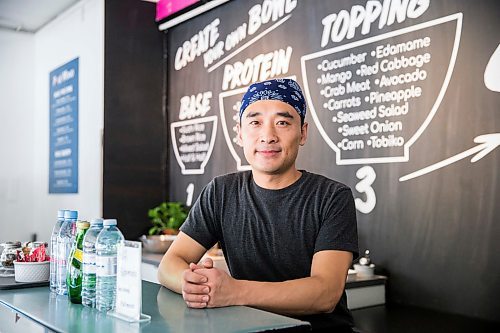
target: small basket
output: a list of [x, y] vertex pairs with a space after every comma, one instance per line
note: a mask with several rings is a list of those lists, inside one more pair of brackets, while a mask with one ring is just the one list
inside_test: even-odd
[[370, 277], [374, 276], [374, 272], [375, 266], [374, 264], [366, 265], [354, 264], [354, 269], [359, 277]]
[[15, 282], [41, 282], [49, 280], [50, 272], [50, 261], [38, 262], [22, 262], [14, 261]]

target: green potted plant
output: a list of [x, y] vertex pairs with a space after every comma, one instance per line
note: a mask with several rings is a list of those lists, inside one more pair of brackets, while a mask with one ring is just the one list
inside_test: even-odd
[[140, 240], [142, 241], [144, 249], [149, 252], [158, 253], [165, 253], [174, 240], [179, 231], [179, 229], [187, 217], [188, 211], [180, 202], [164, 202], [153, 208], [148, 210], [148, 215], [153, 225], [148, 232], [149, 236], [141, 236]]
[[187, 217], [188, 212], [186, 208], [179, 202], [164, 202], [159, 205], [153, 208], [148, 210], [148, 215], [153, 225], [149, 230], [148, 234], [151, 235], [174, 235], [178, 234], [180, 226], [181, 226]]

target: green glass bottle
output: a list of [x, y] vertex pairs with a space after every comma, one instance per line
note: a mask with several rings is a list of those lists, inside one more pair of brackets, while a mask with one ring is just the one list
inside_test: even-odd
[[75, 241], [72, 248], [67, 266], [67, 274], [66, 278], [69, 298], [72, 303], [80, 304], [81, 302], [83, 258], [83, 240], [86, 233], [90, 225], [87, 221], [77, 221], [77, 233]]

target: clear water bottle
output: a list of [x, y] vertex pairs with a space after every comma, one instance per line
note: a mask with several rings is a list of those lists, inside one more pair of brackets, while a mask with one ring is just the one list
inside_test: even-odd
[[117, 258], [117, 246], [124, 238], [122, 234], [116, 226], [118, 222], [114, 219], [107, 219], [103, 221], [104, 228], [99, 234], [96, 241], [96, 308], [100, 311], [104, 312], [113, 309], [115, 304], [116, 290]]
[[57, 275], [57, 288], [56, 292], [60, 295], [67, 295], [67, 286], [66, 282], [67, 268], [67, 264], [70, 253], [73, 243], [75, 239], [76, 227], [76, 223], [78, 212], [76, 211], [66, 210], [64, 214], [64, 221], [60, 229], [57, 239], [58, 256]]
[[97, 237], [103, 227], [103, 219], [92, 219], [90, 228], [85, 235], [83, 243], [83, 269], [82, 292], [82, 305], [89, 307], [95, 307], [96, 299], [96, 253], [95, 246]]
[[49, 248], [50, 256], [50, 292], [56, 292], [57, 288], [57, 273], [58, 257], [58, 253], [57, 238], [62, 225], [64, 221], [64, 214], [65, 210], [58, 210], [57, 215], [57, 221], [52, 231], [50, 242], [50, 250]]

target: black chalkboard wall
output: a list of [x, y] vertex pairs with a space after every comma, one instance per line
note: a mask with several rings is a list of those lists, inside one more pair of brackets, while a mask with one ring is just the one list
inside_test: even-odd
[[150, 18], [154, 17], [155, 7], [153, 3], [133, 0], [105, 1], [105, 37], [104, 96], [103, 181], [103, 216], [117, 218], [119, 227], [126, 239], [136, 240], [149, 229], [151, 225], [147, 216], [148, 210], [158, 204], [165, 196], [165, 159], [161, 157], [165, 147], [164, 138], [164, 117], [162, 113], [163, 87], [163, 72], [161, 72], [164, 34], [158, 31], [156, 25]]
[[390, 275], [388, 294], [389, 300], [498, 321], [500, 305], [500, 206], [499, 153], [500, 132], [500, 4], [497, 0], [465, 1], [410, 1], [234, 0], [167, 31], [168, 59], [167, 75], [168, 147], [168, 199], [192, 204], [204, 186], [215, 176], [248, 168], [241, 149], [234, 143], [236, 114], [242, 94], [251, 82], [274, 77], [294, 77], [303, 86], [308, 102], [309, 138], [299, 154], [298, 167], [339, 180], [352, 188], [357, 204], [360, 249], [370, 248], [375, 263]]

